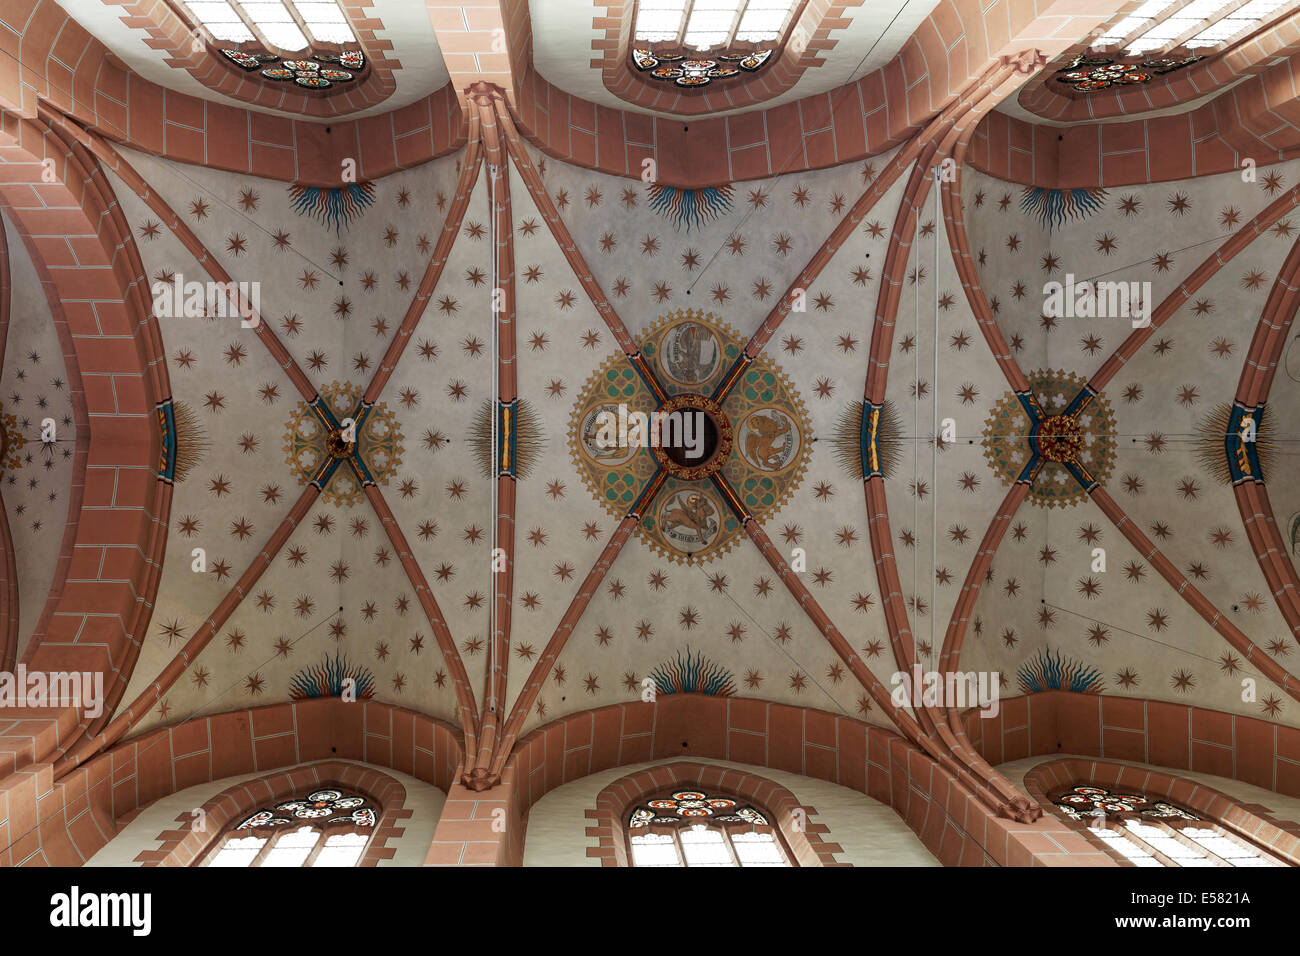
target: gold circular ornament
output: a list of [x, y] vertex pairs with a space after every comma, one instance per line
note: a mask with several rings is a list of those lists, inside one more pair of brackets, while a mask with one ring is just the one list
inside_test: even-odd
[[[1039, 507], [1067, 507], [1081, 502], [1088, 496], [1066, 465], [1076, 464], [1103, 484], [1113, 468], [1116, 452], [1115, 419], [1108, 400], [1099, 394], [1077, 411], [1066, 415], [1066, 409], [1086, 383], [1085, 379], [1069, 371], [1046, 369], [1027, 373], [1030, 389], [1041, 409], [1042, 419], [1035, 438], [1040, 454], [1040, 466], [1032, 477], [1029, 500]], [[993, 405], [983, 431], [983, 448], [986, 461], [1005, 486], [1013, 485], [1033, 458], [1030, 416], [1015, 393], [1008, 391]]]
[[[726, 552], [745, 534], [740, 519], [709, 479], [720, 473], [735, 490], [741, 509], [761, 521], [778, 512], [802, 481], [811, 458], [812, 424], [803, 402], [787, 375], [764, 354], [748, 366], [720, 406], [710, 397], [743, 352], [744, 339], [712, 313], [686, 308], [663, 316], [638, 337], [638, 347], [668, 394], [662, 405], [621, 351], [610, 356], [587, 381], [575, 400], [569, 426], [570, 458], [596, 501], [615, 519], [626, 515], [657, 470], [668, 472], [665, 482], [638, 521], [638, 536], [655, 552], [678, 563], [704, 562]], [[687, 455], [691, 441], [653, 447], [648, 439], [653, 414], [699, 412], [702, 416], [685, 436], [696, 440], [695, 455]], [[645, 432], [631, 426], [635, 412], [645, 417]], [[666, 419], [658, 418], [661, 434]]]
[[[377, 484], [385, 485], [400, 466], [404, 449], [402, 432], [395, 415], [384, 402], [376, 402], [356, 431], [352, 441], [346, 439], [343, 428], [327, 428], [313, 408], [305, 402], [299, 402], [287, 423], [284, 444], [287, 462], [302, 486], [309, 483], [331, 459], [339, 463], [321, 490], [321, 499], [333, 505], [350, 507], [358, 503], [364, 495], [362, 485], [347, 460], [355, 454]], [[336, 382], [321, 390], [321, 397], [338, 423], [358, 414], [361, 386]]]

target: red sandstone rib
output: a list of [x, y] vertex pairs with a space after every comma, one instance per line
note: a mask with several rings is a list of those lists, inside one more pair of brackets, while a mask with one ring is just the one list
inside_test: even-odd
[[364, 488], [367, 497], [379, 518], [421, 604], [448, 669], [456, 696], [464, 742], [464, 773], [468, 774], [473, 768], [477, 750], [478, 725], [474, 698], [462, 659], [435, 598], [397, 522], [378, 487], [372, 483]]
[[620, 348], [633, 362], [661, 402], [665, 396], [662, 388], [640, 354], [639, 348], [614, 308], [597, 282], [545, 188], [536, 169], [523, 146], [507, 105], [497, 91], [492, 94], [495, 108], [506, 147], [535, 205], [545, 221], [573, 272]]
[[1300, 185], [1290, 189], [1232, 235], [1196, 268], [1181, 285], [1153, 310], [1150, 326], [1133, 330], [1091, 377], [1088, 384], [1094, 391], [1101, 391], [1156, 330], [1182, 306], [1201, 287], [1236, 255], [1283, 216], [1300, 204]]
[[[907, 260], [919, 210], [934, 180], [930, 164], [957, 149], [954, 159], [959, 164], [978, 120], [1021, 82], [1017, 69], [1005, 64], [982, 79], [960, 111], [941, 117], [943, 124], [931, 134], [939, 140], [928, 148], [914, 167], [895, 221], [878, 299], [864, 398], [873, 404], [884, 402], [893, 334]], [[901, 669], [908, 670], [915, 658], [908, 614], [892, 549], [893, 541], [883, 478], [875, 477], [864, 480], [864, 494], [869, 516], [869, 530], [882, 604], [895, 657]], [[976, 794], [1000, 812], [1031, 821], [1042, 811], [977, 754], [964, 734], [954, 734], [944, 714], [925, 704], [918, 711], [919, 723], [942, 742], [944, 760], [958, 766], [964, 780], [974, 777]], [[995, 327], [991, 330], [981, 327], [996, 357], [1000, 338]], [[953, 233], [948, 203], [944, 204], [950, 237]]]
[[1233, 489], [1250, 545], [1280, 612], [1287, 623], [1294, 639], [1300, 640], [1300, 590], [1297, 585], [1296, 572], [1287, 555], [1285, 544], [1279, 533], [1264, 484], [1248, 481], [1237, 484]]
[[308, 484], [288, 513], [238, 580], [208, 618], [173, 659], [159, 674], [146, 690], [99, 733], [80, 742], [54, 764], [54, 776], [58, 778], [120, 739], [144, 718], [196, 659], [256, 584], [317, 498], [320, 490], [313, 484]]
[[[948, 151], [953, 140], [975, 124], [973, 120], [991, 108], [1014, 72], [1009, 66], [990, 71], [971, 89], [968, 97], [940, 116], [928, 132], [928, 141], [913, 169], [897, 213], [881, 278], [865, 388], [865, 400], [880, 405], [886, 394], [889, 357], [907, 261], [919, 209], [934, 180], [929, 165]], [[913, 637], [892, 548], [893, 540], [883, 479], [868, 477], [864, 482], [864, 496], [868, 514], [868, 527], [880, 594], [895, 660], [900, 670], [907, 671], [915, 660]], [[920, 720], [932, 732], [940, 723], [935, 717], [922, 709]]]
[[363, 402], [370, 403], [376, 401], [392, 375], [439, 281], [460, 230], [461, 224], [482, 164], [480, 121], [477, 111], [469, 110], [468, 115], [468, 138], [461, 161], [460, 177], [453, 197], [432, 255], [413, 299], [397, 329], [370, 383], [363, 394]]
[[[509, 160], [501, 148], [498, 122], [493, 110], [491, 95], [478, 94], [471, 98], [479, 115], [490, 177], [490, 199], [495, 226], [496, 286], [493, 291], [495, 308], [496, 287], [503, 290], [502, 310], [493, 312], [498, 332], [497, 397], [503, 406], [517, 399], [516, 300], [513, 249], [513, 217], [511, 205]], [[482, 769], [489, 766], [497, 738], [501, 710], [504, 706], [511, 639], [515, 551], [516, 482], [512, 476], [499, 474], [490, 480], [497, 482], [496, 546], [505, 552], [505, 568], [502, 572], [495, 571], [495, 558], [490, 566], [495, 614], [491, 662], [485, 674], [484, 694], [480, 706], [481, 731], [476, 766]], [[500, 462], [495, 462], [492, 471], [499, 471]], [[499, 406], [493, 408], [493, 415], [499, 414]]]
[[[498, 778], [517, 738], [524, 721], [536, 702], [544, 682], [585, 610], [598, 590], [606, 574], [633, 533], [640, 518], [639, 512], [631, 511], [622, 519], [578, 590], [520, 691], [511, 710], [490, 768], [490, 778]], [[643, 509], [648, 506], [666, 479], [666, 473], [659, 469], [639, 496], [638, 505]]]
[[[173, 233], [215, 282], [225, 284], [233, 281], [226, 271], [188, 227], [112, 145], [94, 134], [83, 134], [88, 138], [87, 146], [105, 165], [117, 174]], [[316, 400], [317, 390], [276, 335], [270, 324], [251, 308], [251, 303], [240, 303], [249, 308], [251, 320], [256, 322], [254, 332], [301, 395], [310, 404]]]
[[952, 256], [968, 302], [986, 342], [1012, 391], [1019, 392], [1028, 389], [1028, 381], [1009, 350], [986, 299], [971, 255], [962, 202], [961, 179], [966, 154], [977, 125], [971, 123], [961, 132], [954, 153], [954, 179], [941, 184], [941, 197], [946, 229]]
[[[1293, 245], [1272, 286], [1244, 362], [1235, 400], [1246, 408], [1258, 408], [1267, 401], [1278, 361], [1287, 343], [1288, 334], [1300, 303], [1300, 287], [1296, 284], [1300, 271], [1300, 239]], [[1267, 489], [1263, 481], [1244, 481], [1235, 485], [1233, 490], [1249, 542], [1275, 600], [1294, 637], [1300, 638], [1300, 584], [1272, 511]]]
[[[97, 198], [105, 231], [111, 235], [131, 277], [123, 299], [123, 306], [133, 305], [139, 318], [137, 342], [145, 354], [147, 380], [158, 400], [171, 396], [161, 332], [152, 313], [152, 300], [145, 292], [148, 280], [132, 230], [99, 162], [77, 135], [81, 132], [63, 117], [43, 109], [40, 117], [50, 135], [66, 147], [65, 163], [82, 174], [87, 192]], [[112, 680], [106, 691], [101, 716], [93, 719], [81, 718], [73, 735], [65, 741], [69, 747], [79, 738], [87, 738], [101, 731], [122, 700], [135, 667], [152, 614], [154, 601], [161, 579], [173, 488], [170, 484], [159, 484], [149, 534], [142, 550], [145, 561], [145, 573], [138, 586], [134, 611], [122, 625], [127, 640], [121, 660], [116, 663]], [[49, 621], [44, 612], [35, 633], [43, 637]], [[61, 561], [60, 566], [65, 573], [68, 566]]]
[[996, 812], [1028, 821], [1036, 818], [1042, 812], [1003, 777], [990, 769], [989, 779], [982, 779], [970, 764], [975, 761], [982, 763], [972, 749], [962, 747], [944, 726], [934, 735], [922, 727], [911, 715], [895, 706], [889, 693], [851, 647], [800, 579], [790, 568], [757, 521], [748, 515], [743, 525], [751, 539], [837, 655], [847, 664], [859, 682], [905, 736], [951, 773], [980, 800]]
[[[986, 574], [1012, 518], [1029, 493], [1031, 485], [1027, 482], [1015, 482], [1011, 487], [986, 531], [966, 576], [947, 629], [939, 661], [939, 670], [945, 674], [958, 672], [960, 654], [969, 621], [969, 615], [973, 609]], [[950, 701], [945, 713], [947, 729], [955, 736], [954, 749], [961, 749], [969, 754], [965, 759], [974, 772], [991, 781], [1006, 779], [979, 755], [969, 740], [960, 711]]]
[[1271, 681], [1296, 700], [1300, 700], [1300, 681], [1274, 661], [1242, 632], [1223, 618], [1222, 613], [1182, 575], [1166, 557], [1161, 553], [1101, 486], [1097, 486], [1089, 494], [1107, 517], [1135, 548], [1160, 574], [1183, 600], [1235, 649], [1240, 652]]
[[[911, 211], [919, 205], [930, 185], [928, 166], [934, 159], [941, 141], [953, 128], [958, 118], [969, 105], [961, 99], [943, 112], [906, 150], [913, 165], [895, 220], [882, 272], [876, 315], [876, 324], [873, 329], [866, 388], [868, 401], [872, 401], [872, 382], [878, 366], [875, 356], [882, 353], [887, 364], [906, 262], [916, 218]], [[893, 655], [899, 670], [908, 671], [914, 659], [914, 649], [910, 625], [901, 593], [901, 583], [892, 554], [892, 533], [889, 526], [883, 481], [867, 478], [864, 482], [864, 495], [868, 516], [869, 535], [881, 598]], [[878, 388], [883, 400], [884, 380], [882, 375]], [[977, 86], [975, 94], [976, 101], [984, 95]]]

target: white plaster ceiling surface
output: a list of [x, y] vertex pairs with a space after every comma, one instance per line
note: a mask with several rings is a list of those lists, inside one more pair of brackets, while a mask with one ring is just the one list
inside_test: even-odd
[[[10, 436], [9, 454], [18, 464], [0, 471], [4, 503], [15, 553], [19, 602], [18, 657], [25, 652], [50, 594], [67, 521], [75, 458], [77, 426], [71, 398], [71, 383], [48, 303], [26, 246], [6, 215], [0, 215], [8, 247], [11, 291], [9, 328], [3, 368], [0, 373], [0, 415], [13, 421], [4, 425]], [[44, 420], [53, 418], [55, 429], [52, 442], [42, 442]]]
[[[863, 690], [743, 532], [727, 551], [711, 559], [685, 564], [655, 549], [638, 534], [628, 541], [565, 646], [524, 730], [561, 714], [640, 698], [642, 680], [690, 654], [726, 668], [739, 695], [825, 709], [876, 722], [880, 714], [864, 705]], [[734, 331], [741, 345], [753, 335], [778, 299], [892, 154], [866, 162], [738, 185], [730, 212], [688, 230], [652, 209], [646, 185], [547, 160], [542, 178], [593, 274], [633, 336], [639, 340], [685, 313]], [[809, 464], [788, 499], [762, 522], [786, 558], [802, 546], [808, 565], [801, 578], [855, 649], [886, 685], [895, 670], [870, 555], [862, 486], [840, 468], [832, 439], [841, 413], [862, 397], [880, 262], [903, 188], [900, 181], [881, 199], [808, 291], [806, 313], [792, 315], [764, 350], [808, 415]], [[522, 483], [517, 525], [524, 547], [516, 588], [554, 595], [560, 606], [538, 616], [541, 628], [520, 629], [533, 617], [517, 610], [515, 634], [539, 650], [617, 523], [585, 486], [562, 439], [572, 434], [572, 411], [594, 370], [619, 353], [548, 234], [521, 237], [516, 227], [516, 257], [521, 275], [539, 267], [538, 282], [521, 281], [520, 343], [572, 292], [580, 298], [558, 314], [580, 316], [571, 333], [537, 354], [521, 344], [520, 393], [537, 395], [550, 440], [539, 471], [543, 481], [562, 481], [565, 495], [552, 502], [541, 483]], [[537, 525], [558, 536], [541, 568], [529, 566], [528, 536]], [[517, 223], [537, 218], [517, 184], [511, 189]], [[512, 660], [508, 698], [513, 702], [529, 671]], [[557, 588], [553, 565], [574, 572]], [[590, 521], [602, 533], [588, 542], [582, 532]], [[539, 505], [535, 522], [524, 509], [533, 500]], [[584, 345], [587, 331], [598, 332], [598, 343]]]
[[[1103, 389], [1101, 398], [1113, 414], [1113, 429], [1098, 418], [1094, 426], [1115, 436], [1105, 487], [1131, 519], [1187, 579], [1264, 652], [1290, 671], [1300, 662], [1300, 654], [1251, 550], [1231, 487], [1215, 477], [1198, 458], [1203, 427], [1216, 407], [1232, 401], [1266, 300], [1300, 225], [1288, 214], [1233, 257], [1158, 329]], [[1042, 647], [1098, 671], [1108, 693], [1182, 702], [1291, 723], [1298, 719], [1294, 702], [1265, 679], [1171, 588], [1090, 500], [1064, 507], [1021, 506], [994, 560], [972, 617], [980, 626], [967, 636], [962, 667], [992, 667], [1010, 676], [1009, 692], [1018, 692], [1016, 671]], [[962, 183], [972, 254], [1010, 351], [1027, 375], [1045, 369], [1084, 382], [1133, 331], [1130, 318], [1043, 317], [1045, 282], [1091, 279], [1150, 283], [1150, 301], [1158, 305], [1221, 245], [1296, 181], [1297, 163], [1262, 168], [1252, 183], [1235, 172], [1192, 180], [1111, 189], [1098, 198], [1101, 208], [1050, 228], [1020, 207], [1024, 188], [969, 171]], [[1280, 363], [1266, 419], [1277, 453], [1264, 477], [1285, 541], [1300, 505], [1288, 476], [1294, 471], [1294, 386]], [[1039, 394], [1050, 415], [1074, 396], [1070, 387]], [[1002, 387], [978, 400], [988, 411], [1007, 389]], [[1106, 571], [1093, 570], [1095, 547], [1105, 548]], [[1243, 677], [1255, 677], [1259, 693], [1243, 697]]]
[[[375, 203], [338, 231], [292, 209], [286, 184], [123, 152], [236, 281], [259, 281], [262, 314], [311, 382], [324, 393], [338, 385], [364, 388], [374, 374], [421, 280], [455, 184], [458, 155], [390, 175], [375, 185]], [[248, 596], [145, 724], [286, 699], [295, 675], [337, 655], [373, 674], [376, 697], [451, 719], [453, 692], [425, 615], [376, 514], [364, 498], [352, 504], [331, 502], [322, 494]], [[240, 329], [237, 319], [160, 319], [172, 393], [196, 415], [207, 443], [199, 462], [174, 492], [168, 550], [150, 628], [124, 704], [131, 702], [195, 633], [263, 547], [304, 487], [285, 446], [302, 399], [251, 329]], [[487, 573], [475, 579], [465, 527], [487, 525], [486, 491], [469, 470], [464, 431], [469, 412], [489, 397], [491, 380], [460, 347], [468, 331], [436, 305], [445, 295], [460, 300], [461, 315], [474, 311], [471, 268], [486, 268], [486, 241], [458, 243], [423, 321], [381, 401], [403, 432], [401, 461], [383, 489], [423, 567], [454, 634], [466, 640], [485, 631], [486, 611], [464, 605], [465, 593], [487, 593]], [[207, 277], [170, 231], [149, 229], [158, 219], [119, 179], [109, 177], [135, 234], [151, 283], [178, 273], [187, 280]], [[466, 215], [466, 224], [486, 222], [486, 200], [481, 186]], [[466, 478], [467, 497], [451, 499], [444, 488], [454, 472]], [[438, 580], [436, 568], [445, 561], [461, 572], [454, 580]], [[192, 570], [192, 550], [205, 548], [207, 572]], [[426, 429], [446, 434], [452, 444], [425, 444]], [[474, 687], [482, 683], [472, 657], [466, 654]], [[419, 535], [424, 520], [433, 519], [437, 535]], [[469, 386], [461, 399], [448, 397], [455, 384]], [[423, 359], [419, 345], [435, 346]]]

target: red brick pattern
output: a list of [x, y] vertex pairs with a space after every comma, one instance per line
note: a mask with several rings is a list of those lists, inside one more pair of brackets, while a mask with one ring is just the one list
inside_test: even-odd
[[[1032, 124], [1000, 112], [992, 115], [977, 132], [971, 158], [976, 167], [998, 177], [1026, 185], [1068, 188], [1127, 185], [1203, 176], [1238, 169], [1247, 157], [1260, 166], [1300, 156], [1300, 104], [1295, 100], [1296, 76], [1300, 68], [1300, 18], [1293, 13], [1275, 26], [1266, 28], [1227, 52], [1138, 88], [1102, 91], [1088, 95], [1060, 93], [1051, 73], [1028, 85], [1018, 98], [1021, 106], [1048, 119], [1073, 123], [1067, 127]], [[1124, 123], [1089, 123], [1084, 121], [1134, 114], [1196, 100], [1234, 83], [1238, 85], [1185, 112]]]
[[[567, 161], [619, 175], [640, 177], [643, 159], [655, 159], [659, 181], [680, 186], [736, 181], [854, 161], [883, 151], [913, 135], [981, 66], [1035, 47], [1052, 57], [1110, 13], [1102, 5], [1000, 0], [984, 13], [966, 0], [943, 0], [891, 64], [852, 85], [763, 111], [689, 123], [596, 106], [550, 85], [530, 65], [531, 33], [526, 4], [511, 4], [504, 26], [512, 53], [492, 52], [491, 0], [429, 7], [454, 82], [418, 102], [380, 116], [323, 126], [205, 101], [161, 88], [132, 75], [52, 0], [37, 0], [28, 21], [0, 24], [0, 44], [14, 59], [0, 58], [0, 102], [34, 113], [38, 99], [111, 137], [167, 158], [286, 181], [336, 184], [342, 158], [356, 158], [360, 175], [372, 179], [450, 152], [464, 142], [465, 119], [454, 78], [491, 80], [507, 90], [520, 114], [520, 129], [546, 152]], [[1061, 187], [1112, 186], [1205, 175], [1237, 168], [1245, 156], [1262, 165], [1300, 155], [1300, 106], [1293, 99], [1295, 65], [1289, 57], [1187, 113], [1116, 124], [1079, 124], [1065, 129], [1034, 125], [998, 112], [982, 121], [972, 144], [971, 161], [984, 172], [1019, 183]], [[1168, 82], [1203, 89], [1199, 65]], [[1286, 25], [1276, 32], [1281, 55], [1291, 52]], [[1222, 70], [1228, 56], [1204, 65], [1205, 70]]]
[[817, 810], [803, 806], [789, 790], [765, 778], [736, 769], [680, 761], [630, 774], [610, 784], [597, 795], [595, 807], [585, 811], [586, 817], [593, 822], [586, 830], [587, 837], [597, 838], [598, 845], [587, 849], [588, 857], [599, 857], [603, 866], [629, 866], [624, 824], [633, 806], [655, 793], [679, 786], [722, 792], [751, 801], [781, 833], [799, 866], [839, 866], [833, 856], [843, 849], [823, 836], [829, 832], [827, 825], [807, 822]]
[[605, 34], [591, 44], [598, 55], [591, 65], [601, 70], [604, 87], [619, 98], [647, 109], [688, 116], [712, 113], [762, 103], [790, 90], [809, 68], [824, 65], [823, 55], [835, 47], [837, 40], [830, 35], [832, 30], [842, 29], [852, 23], [847, 14], [850, 9], [862, 5], [863, 0], [809, 0], [789, 27], [787, 37], [793, 37], [798, 30], [806, 40], [802, 49], [787, 40], [781, 44], [767, 65], [757, 74], [740, 76], [691, 92], [644, 76], [629, 62], [633, 41], [633, 16], [636, 0], [614, 0], [597, 5], [605, 10], [593, 20], [593, 28]]
[[453, 90], [462, 92], [473, 83], [480, 81], [497, 85], [509, 94], [514, 93], [509, 58], [503, 48], [504, 34], [502, 6], [527, 8], [527, 3], [502, 4], [499, 0], [423, 0], [436, 35], [443, 62], [451, 77], [450, 85]]
[[543, 151], [567, 162], [617, 175], [640, 177], [643, 160], [654, 159], [659, 183], [690, 186], [747, 180], [860, 160], [905, 141], [941, 110], [969, 81], [1004, 56], [1016, 56], [1035, 48], [1052, 57], [1110, 15], [1112, 7], [1100, 2], [1018, 2], [1001, 0], [985, 5], [965, 0], [942, 0], [889, 64], [853, 84], [766, 110], [688, 122], [602, 107], [565, 92], [538, 75], [530, 60], [532, 40], [527, 4], [511, 4], [505, 27], [511, 56], [518, 127]]
[[[134, 75], [51, 0], [37, 0], [27, 20], [10, 23], [0, 15], [0, 45], [13, 58], [0, 58], [0, 101], [32, 114], [40, 101], [108, 137], [172, 159], [280, 180], [336, 185], [343, 158], [356, 159], [360, 176], [373, 179], [453, 151], [464, 142], [465, 116], [457, 90], [475, 80], [494, 82], [506, 90], [519, 112], [519, 128], [549, 155], [618, 175], [641, 176], [643, 159], [656, 159], [659, 182], [692, 185], [744, 180], [855, 161], [905, 141], [987, 65], [1035, 48], [1052, 57], [1110, 13], [1103, 0], [997, 0], [985, 11], [973, 0], [943, 0], [890, 64], [854, 84], [767, 110], [687, 124], [596, 105], [561, 91], [539, 76], [530, 64], [531, 32], [526, 4], [510, 4], [505, 21], [495, 0], [428, 5], [453, 83], [417, 102], [380, 116], [321, 125], [219, 104], [161, 88]], [[496, 52], [494, 28], [505, 30], [509, 53]], [[977, 143], [979, 157], [999, 151]], [[359, 30], [368, 30], [370, 19], [352, 20]]]
[[384, 29], [382, 21], [366, 12], [370, 4], [364, 0], [343, 0], [340, 6], [366, 56], [367, 68], [355, 81], [322, 94], [311, 95], [290, 84], [264, 80], [229, 63], [216, 49], [203, 45], [195, 49], [196, 26], [178, 13], [166, 0], [100, 0], [105, 4], [123, 10], [122, 23], [148, 34], [147, 47], [167, 53], [166, 65], [184, 70], [205, 86], [230, 97], [264, 107], [307, 116], [330, 117], [350, 113], [381, 103], [396, 91], [392, 70], [401, 68], [401, 62], [384, 56], [393, 49], [391, 41], [377, 38], [376, 31]]
[[[1279, 22], [1257, 31], [1228, 50], [1185, 68], [1138, 86], [1115, 87], [1091, 93], [1078, 93], [1069, 86], [1053, 80], [1054, 71], [1027, 85], [1018, 98], [1019, 104], [1032, 113], [1061, 122], [1076, 122], [1139, 113], [1154, 109], [1166, 109], [1198, 98], [1246, 77], [1259, 75], [1280, 60], [1287, 59], [1300, 52], [1300, 18], [1293, 12]], [[1088, 47], [1080, 45], [1069, 53], [1081, 52]]]
[[[377, 770], [334, 760], [315, 763], [281, 771], [253, 780], [233, 785], [202, 804], [202, 818], [191, 812], [182, 813], [175, 821], [182, 826], [157, 834], [158, 847], [142, 851], [134, 860], [145, 866], [188, 866], [200, 861], [227, 827], [260, 807], [327, 786], [335, 786], [367, 796], [378, 808], [376, 827], [358, 865], [372, 868], [381, 860], [393, 858], [395, 851], [387, 842], [405, 833], [397, 822], [412, 817], [412, 811], [405, 808], [405, 788], [394, 778]], [[196, 819], [204, 821], [201, 828], [192, 827]]]
[[397, 770], [449, 791], [464, 756], [456, 729], [434, 718], [373, 701], [350, 703], [331, 698], [289, 703], [199, 718], [133, 738], [55, 781], [50, 764], [35, 764], [0, 780], [0, 865], [80, 865], [109, 840], [126, 815], [158, 798], [204, 782], [324, 760], [349, 760]]
[[892, 806], [943, 865], [1116, 865], [1112, 859], [1047, 815], [1030, 824], [995, 816], [944, 769], [897, 734], [840, 715], [747, 699], [729, 699], [690, 694], [660, 697], [656, 704], [626, 703], [570, 715], [538, 729], [520, 740], [504, 770], [501, 786], [480, 794], [455, 785], [449, 792], [427, 862], [440, 865], [521, 865], [528, 808], [550, 790], [586, 775], [619, 766], [669, 758], [722, 759], [801, 774], [845, 786]]
[[1177, 703], [1110, 696], [1051, 691], [1002, 700], [996, 717], [981, 718], [976, 710], [962, 715], [971, 741], [984, 757], [994, 765], [1041, 754], [1066, 753], [1124, 760], [1227, 777], [1291, 796], [1300, 796], [1300, 730], [1247, 716], [1235, 715]]
[[[10, 213], [10, 219], [23, 242], [43, 292], [60, 345], [64, 366], [68, 376], [68, 391], [74, 422], [73, 466], [68, 498], [67, 518], [49, 592], [41, 614], [32, 631], [33, 635], [45, 633], [59, 604], [77, 540], [77, 530], [86, 487], [86, 471], [90, 439], [86, 397], [76, 353], [76, 348], [59, 295], [48, 268], [40, 256], [36, 242], [20, 221]], [[39, 644], [31, 640], [24, 657], [29, 659]], [[0, 193], [0, 208], [8, 209]], [[12, 659], [7, 666], [0, 662], [0, 667], [12, 668]], [[19, 623], [15, 620], [13, 624], [15, 630]]]
[[[0, 70], [0, 104], [29, 117], [42, 107], [64, 114], [110, 139], [175, 160], [273, 179], [320, 185], [338, 185], [342, 159], [356, 159], [358, 176], [371, 180], [451, 152], [463, 143], [464, 117], [454, 90], [448, 86], [404, 107], [378, 116], [332, 122], [328, 126], [211, 102], [160, 87], [132, 73], [53, 0], [35, 0], [0, 13]], [[16, 134], [8, 122], [4, 131]]]
[[[1026, 775], [1025, 784], [1029, 793], [1045, 807], [1052, 807], [1047, 794], [1064, 787], [1085, 784], [1136, 791], [1152, 796], [1166, 798], [1255, 842], [1293, 864], [1300, 864], [1300, 823], [1274, 820], [1263, 806], [1244, 804], [1206, 785], [1149, 769], [1100, 761], [1066, 758], [1039, 764]], [[1083, 822], [1062, 819], [1066, 826], [1087, 837], [1087, 826]]]
[[[56, 287], [32, 237], [8, 207], [0, 192], [0, 208], [5, 209], [26, 249], [49, 308], [68, 378], [67, 387], [74, 420], [73, 462], [66, 523], [48, 597], [31, 634], [44, 634], [61, 596], [76, 539], [76, 532], [85, 486], [85, 474], [89, 441], [86, 401], [74, 344]], [[7, 592], [0, 632], [0, 669], [12, 670], [16, 664], [17, 645], [20, 639], [19, 624], [18, 581], [5, 509], [0, 505], [0, 537], [5, 549], [5, 588]], [[10, 304], [8, 249], [1, 230], [0, 243], [3, 248], [4, 261], [0, 276], [4, 286], [0, 293], [0, 364], [3, 366]], [[37, 642], [28, 642], [28, 657], [37, 646]]]
[[[70, 342], [80, 371], [86, 436], [84, 482], [74, 540], [64, 539], [56, 608], [40, 621], [27, 658], [31, 668], [105, 672], [106, 714], [119, 701], [129, 678], [157, 589], [171, 489], [155, 480], [159, 439], [154, 406], [170, 394], [157, 326], [144, 295], [144, 271], [130, 231], [97, 164], [82, 147], [42, 122], [5, 114], [0, 117], [0, 197], [21, 232], [30, 237], [34, 260], [39, 262], [63, 342]], [[0, 774], [41, 759], [66, 740], [77, 718], [45, 713], [9, 723], [0, 745]]]

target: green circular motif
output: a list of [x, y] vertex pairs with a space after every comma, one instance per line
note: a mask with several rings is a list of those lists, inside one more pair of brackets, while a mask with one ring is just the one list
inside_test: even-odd
[[[738, 492], [744, 508], [760, 522], [778, 511], [800, 485], [811, 457], [811, 424], [806, 408], [789, 379], [767, 356], [761, 354], [722, 404], [735, 436], [731, 452], [721, 472]], [[595, 454], [583, 431], [605, 405], [623, 403], [632, 411], [653, 413], [659, 402], [621, 351], [609, 357], [578, 395], [570, 419], [569, 442], [573, 463], [600, 505], [615, 518], [622, 519], [659, 466], [649, 449], [624, 448]], [[712, 395], [742, 353], [745, 340], [710, 312], [687, 309], [664, 315], [638, 338], [639, 349], [669, 396], [687, 394]], [[660, 554], [679, 563], [707, 561], [729, 550], [744, 533], [742, 525], [710, 480], [684, 481], [670, 476], [657, 492], [636, 526], [643, 541]]]

